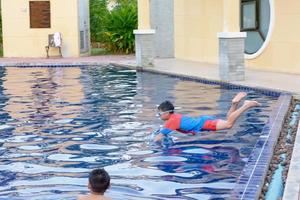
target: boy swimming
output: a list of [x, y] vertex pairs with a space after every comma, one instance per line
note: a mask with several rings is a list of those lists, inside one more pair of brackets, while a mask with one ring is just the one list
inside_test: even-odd
[[239, 92], [232, 100], [231, 106], [227, 114], [227, 119], [218, 119], [213, 116], [205, 116], [193, 117], [185, 116], [181, 114], [174, 113], [174, 106], [170, 101], [165, 101], [158, 106], [158, 113], [161, 119], [165, 121], [164, 126], [160, 131], [160, 133], [155, 136], [154, 141], [160, 141], [164, 136], [169, 134], [174, 131], [177, 131], [185, 134], [190, 133], [195, 134], [202, 131], [215, 131], [228, 129], [232, 128], [232, 127], [240, 115], [249, 109], [254, 107], [262, 105], [256, 101], [245, 101], [243, 105], [238, 108], [238, 105], [243, 98], [248, 94], [244, 92]]

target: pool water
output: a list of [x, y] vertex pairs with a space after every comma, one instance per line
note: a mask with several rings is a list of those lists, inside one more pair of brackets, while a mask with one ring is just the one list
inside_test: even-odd
[[12, 67], [0, 68], [0, 198], [41, 200], [50, 199], [75, 199], [78, 194], [88, 193], [87, 183], [88, 172], [95, 168], [104, 167], [110, 174], [112, 184], [106, 195], [115, 199], [129, 200], [150, 199], [224, 199], [228, 198], [264, 125], [268, 120], [269, 114], [275, 105], [277, 98], [250, 91], [246, 99], [255, 99], [262, 103], [261, 107], [252, 109], [243, 114], [232, 129], [218, 132], [204, 132], [195, 136], [176, 133], [171, 136], [174, 144], [166, 145], [153, 144], [150, 140], [150, 133], [160, 127], [163, 123], [156, 115], [156, 106], [166, 99], [176, 104], [176, 112], [193, 116], [204, 115], [214, 115], [224, 119], [232, 98], [239, 90], [228, 90], [217, 85], [205, 85], [200, 83], [167, 76], [120, 68], [98, 66], [82, 68], [16, 68]]

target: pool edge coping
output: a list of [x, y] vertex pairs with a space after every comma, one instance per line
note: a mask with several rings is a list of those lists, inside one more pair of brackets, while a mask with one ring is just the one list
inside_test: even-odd
[[76, 67], [93, 66], [104, 65], [108, 65], [111, 63], [109, 62], [104, 62], [106, 61], [101, 62], [85, 61], [81, 62], [71, 62], [61, 63], [57, 62], [53, 63], [35, 62], [37, 63], [21, 62], [4, 63], [0, 63], [0, 67], [18, 67], [22, 68], [33, 67], [39, 68], [40, 67]]

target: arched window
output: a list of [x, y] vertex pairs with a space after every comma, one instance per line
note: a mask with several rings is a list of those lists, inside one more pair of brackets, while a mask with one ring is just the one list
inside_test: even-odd
[[245, 40], [245, 53], [248, 54], [253, 54], [257, 52], [263, 45], [267, 37], [269, 31], [270, 19], [270, 5], [269, 0], [241, 0], [241, 31], [246, 32], [247, 32], [247, 36]]

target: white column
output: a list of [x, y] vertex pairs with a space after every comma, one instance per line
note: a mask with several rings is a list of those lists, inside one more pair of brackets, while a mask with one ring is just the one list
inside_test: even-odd
[[240, 25], [239, 27], [240, 19], [240, 1], [238, 0], [223, 0], [223, 32], [240, 32]]
[[138, 29], [134, 31], [135, 37], [135, 41], [136, 61], [138, 66], [146, 67], [151, 66], [153, 65], [153, 61], [155, 57], [155, 51], [154, 38], [155, 30], [151, 29], [150, 22], [150, 4], [149, 0], [138, 0]]
[[149, 0], [138, 0], [138, 29], [150, 29], [150, 5]]
[[240, 32], [240, 0], [223, 0], [223, 32], [218, 33], [219, 43], [219, 71], [220, 79], [226, 81], [240, 81], [245, 79], [244, 60], [244, 41], [247, 33]]
[[229, 19], [228, 14], [229, 9], [228, 6], [228, 0], [223, 0], [223, 32], [228, 32], [228, 17]]

